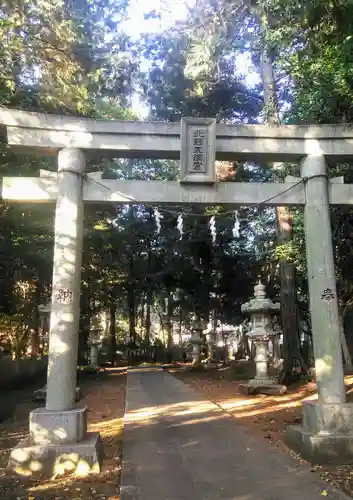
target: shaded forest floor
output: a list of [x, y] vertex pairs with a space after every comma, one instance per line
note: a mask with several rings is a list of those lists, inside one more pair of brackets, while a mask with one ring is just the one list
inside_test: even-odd
[[[306, 463], [287, 448], [283, 441], [285, 429], [288, 425], [299, 424], [302, 420], [302, 401], [316, 399], [316, 384], [312, 382], [290, 387], [285, 395], [276, 397], [263, 395], [251, 396], [241, 395], [238, 390], [239, 384], [245, 382], [230, 380], [227, 370], [217, 369], [212, 369], [205, 372], [191, 372], [180, 366], [179, 368], [168, 368], [170, 372], [202, 394], [206, 398], [217, 404], [249, 429], [249, 431], [268, 441], [272, 446], [282, 449], [289, 453], [302, 463]], [[353, 466], [336, 466], [322, 467], [316, 466], [311, 468], [312, 472], [320, 474], [325, 481], [343, 490], [353, 497]], [[345, 377], [347, 393], [347, 400], [353, 403], [353, 376]]]
[[123, 419], [125, 407], [126, 370], [122, 369], [108, 369], [95, 375], [87, 375], [79, 383], [83, 396], [81, 402], [89, 407], [88, 418], [89, 430], [100, 432], [105, 454], [102, 473], [98, 475], [91, 475], [84, 478], [69, 476], [49, 480], [24, 478], [10, 475], [5, 470], [10, 450], [21, 439], [28, 433], [28, 416], [30, 411], [40, 405], [32, 400], [33, 389], [28, 389], [12, 391], [1, 394], [3, 404], [15, 404], [15, 412], [12, 418], [0, 424], [0, 499], [13, 500], [55, 500], [70, 498], [74, 500], [88, 499], [90, 498], [116, 500], [120, 498], [118, 493], [120, 484]]

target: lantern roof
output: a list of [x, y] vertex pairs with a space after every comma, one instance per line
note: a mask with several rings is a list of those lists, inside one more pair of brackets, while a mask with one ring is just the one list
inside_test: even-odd
[[266, 313], [279, 311], [281, 304], [272, 302], [272, 300], [266, 297], [266, 293], [265, 286], [259, 281], [254, 288], [254, 297], [248, 302], [242, 305], [241, 309], [243, 313], [250, 314], [260, 312]]

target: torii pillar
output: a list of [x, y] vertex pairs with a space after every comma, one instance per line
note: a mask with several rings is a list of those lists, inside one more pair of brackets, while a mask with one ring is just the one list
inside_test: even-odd
[[286, 442], [304, 458], [314, 463], [353, 463], [353, 405], [346, 402], [339, 324], [339, 311], [338, 307], [329, 204], [327, 169], [324, 155], [308, 155], [302, 162], [301, 175], [305, 183], [306, 202], [304, 210], [304, 218], [306, 242], [307, 268], [314, 353], [318, 397], [318, 401], [306, 401], [303, 405], [303, 425], [287, 427]]
[[87, 408], [75, 406], [76, 392], [78, 334], [80, 303], [80, 290], [83, 232], [83, 186], [85, 171], [85, 156], [79, 149], [65, 148], [60, 151], [58, 157], [58, 192], [55, 216], [54, 264], [52, 287], [52, 301], [49, 340], [49, 357], [46, 402], [45, 408], [38, 408], [30, 412], [29, 437], [19, 443], [10, 454], [9, 467], [19, 473], [35, 473], [54, 474], [68, 471], [91, 472], [98, 472], [100, 468], [100, 444], [99, 433], [87, 433]]

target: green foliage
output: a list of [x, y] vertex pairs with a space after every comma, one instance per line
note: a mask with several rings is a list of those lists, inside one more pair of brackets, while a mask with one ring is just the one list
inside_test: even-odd
[[152, 116], [160, 120], [177, 121], [183, 116], [209, 116], [218, 118], [219, 120], [252, 122], [258, 116], [262, 103], [262, 99], [258, 94], [249, 91], [235, 74], [234, 60], [227, 58], [217, 62], [217, 71], [211, 78], [208, 72], [195, 72], [187, 61], [190, 54], [190, 44], [192, 40], [185, 32], [181, 32], [177, 29], [159, 36], [147, 37], [144, 41], [143, 55], [151, 62], [152, 67], [145, 79], [144, 83], [147, 100], [150, 106]]
[[[137, 119], [129, 104], [134, 92], [142, 91], [151, 117], [163, 121], [177, 121], [183, 116], [210, 116], [227, 123], [255, 123], [268, 116], [272, 110], [263, 107], [263, 86], [246, 87], [246, 75], [237, 70], [237, 57], [248, 52], [258, 73], [262, 56], [267, 53], [273, 63], [277, 85], [276, 90], [283, 121], [287, 123], [333, 123], [353, 121], [352, 35], [353, 7], [351, 2], [315, 0], [304, 2], [277, 0], [241, 2], [199, 0], [185, 23], [179, 23], [166, 33], [144, 36], [137, 44], [122, 32], [121, 23], [126, 16], [127, 0], [37, 0], [27, 5], [18, 1], [3, 1], [0, 24], [0, 106], [59, 113], [82, 114], [101, 119]], [[278, 261], [284, 259], [295, 263], [300, 303], [307, 302], [304, 230], [301, 211], [293, 211], [294, 237], [292, 242], [275, 248], [275, 219], [273, 210], [257, 206], [240, 210], [242, 236], [235, 242], [231, 237], [231, 215], [217, 218], [217, 244], [212, 246], [208, 226], [209, 216], [225, 212], [224, 207], [170, 206], [165, 210], [161, 234], [156, 234], [152, 206], [134, 205], [129, 208], [98, 206], [86, 207], [82, 285], [82, 331], [93, 313], [116, 304], [118, 319], [124, 321], [124, 332], [129, 330], [132, 344], [144, 337], [147, 308], [157, 305], [176, 290], [182, 292], [173, 306], [186, 324], [194, 310], [207, 319], [211, 315], [234, 324], [242, 319], [240, 306], [251, 294], [255, 278], [260, 275], [266, 278], [271, 290], [278, 292]], [[0, 273], [2, 322], [10, 332], [14, 321], [22, 321], [28, 329], [38, 325], [37, 306], [49, 298], [52, 275], [53, 207], [0, 204]], [[105, 178], [160, 180], [177, 180], [179, 165], [176, 161], [89, 159], [89, 171], [101, 170]], [[353, 284], [352, 237], [352, 215], [350, 209], [336, 208], [332, 211], [338, 282], [342, 306], [352, 300]], [[29, 157], [0, 146], [0, 175], [37, 175], [40, 168], [56, 169], [54, 159]], [[240, 164], [218, 164], [221, 180], [263, 181], [280, 176], [265, 165]], [[344, 175], [352, 183], [351, 164], [330, 167], [330, 176]], [[192, 212], [184, 220], [184, 237], [180, 241], [175, 221], [182, 210]], [[32, 291], [28, 296], [18, 296], [17, 283], [29, 283]], [[298, 165], [283, 165], [281, 176], [298, 174]], [[141, 71], [141, 59], [148, 70]]]

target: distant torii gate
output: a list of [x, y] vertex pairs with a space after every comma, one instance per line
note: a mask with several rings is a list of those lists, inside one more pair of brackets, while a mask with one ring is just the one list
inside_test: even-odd
[[[346, 403], [344, 383], [329, 205], [353, 205], [353, 185], [344, 185], [342, 178], [329, 183], [325, 163], [353, 159], [353, 130], [351, 126], [287, 126], [273, 127], [258, 125], [216, 125], [215, 120], [186, 118], [179, 124], [97, 120], [0, 109], [0, 123], [6, 131], [8, 145], [19, 150], [58, 155], [58, 175], [43, 170], [37, 178], [2, 178], [1, 195], [2, 200], [25, 202], [56, 202], [54, 261], [46, 407], [30, 413], [30, 437], [12, 450], [9, 466], [16, 470], [41, 468], [53, 471], [58, 456], [74, 452], [94, 469], [99, 469], [99, 435], [87, 433], [86, 410], [75, 406], [76, 372], [84, 202], [167, 204], [185, 203], [200, 204], [249, 205], [263, 201], [269, 205], [304, 206], [307, 261], [314, 351], [319, 398], [317, 402], [305, 402], [303, 426], [290, 427], [287, 432], [288, 443], [306, 458], [319, 461], [353, 461], [353, 406]], [[92, 178], [100, 178], [100, 173], [85, 175], [86, 151], [105, 156], [138, 158], [181, 158], [181, 182], [100, 180], [92, 183]], [[259, 160], [301, 162], [301, 183], [295, 178], [288, 178], [284, 184], [215, 182], [215, 158], [226, 160]]]

